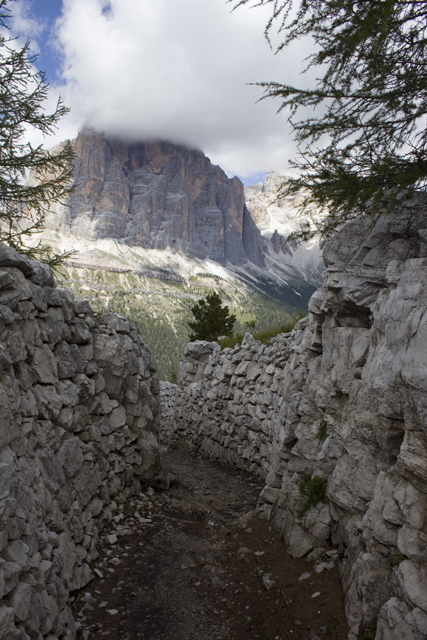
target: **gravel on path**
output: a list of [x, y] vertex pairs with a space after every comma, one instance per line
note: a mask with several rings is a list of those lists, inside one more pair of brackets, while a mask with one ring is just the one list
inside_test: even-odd
[[77, 619], [78, 639], [138, 640], [285, 640], [347, 639], [347, 628], [337, 566], [339, 555], [336, 549], [326, 548], [313, 554], [318, 560], [295, 559], [286, 554], [279, 534], [256, 516], [256, 504], [262, 485], [259, 480], [234, 468], [182, 452], [175, 451], [164, 455], [163, 465], [173, 479], [168, 490], [155, 492], [151, 489], [121, 506], [113, 524], [102, 534], [100, 555], [95, 568], [96, 578], [74, 597], [73, 608]]

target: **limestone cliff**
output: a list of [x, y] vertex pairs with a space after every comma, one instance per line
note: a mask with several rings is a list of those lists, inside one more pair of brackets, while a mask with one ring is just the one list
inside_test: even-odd
[[203, 259], [208, 258], [221, 263], [241, 264], [248, 260], [261, 267], [263, 263], [262, 238], [245, 204], [243, 186], [238, 178], [229, 179], [219, 166], [214, 166], [202, 152], [165, 142], [148, 142], [137, 144], [127, 144], [107, 138], [91, 129], [82, 129], [73, 144], [75, 154], [74, 191], [71, 195], [67, 207], [57, 207], [48, 218], [48, 228], [90, 239], [113, 238], [132, 246], [139, 246], [147, 248], [179, 250], [191, 256]]
[[159, 454], [156, 436], [159, 414], [159, 383], [152, 360], [133, 323], [120, 316], [95, 316], [86, 301], [74, 301], [71, 290], [56, 289], [50, 268], [28, 260], [5, 245], [0, 246], [0, 639], [11, 640], [43, 638], [73, 640], [77, 632], [69, 604], [69, 593], [86, 585], [93, 578], [92, 566], [98, 556], [99, 535], [129, 495], [141, 491], [141, 483], [150, 482], [159, 473]]
[[[303, 199], [302, 194], [278, 198], [277, 194], [287, 179], [286, 175], [280, 172], [270, 172], [266, 177], [264, 182], [246, 187], [245, 192], [246, 205], [263, 237], [264, 241], [264, 250], [266, 265], [272, 273], [287, 273], [287, 278], [290, 282], [293, 274], [302, 274], [306, 280], [317, 287], [322, 284], [324, 272], [322, 255], [317, 236], [304, 244], [293, 241], [287, 242], [288, 235], [299, 231], [304, 223], [298, 211]], [[317, 219], [317, 214], [313, 212], [313, 221]]]
[[[376, 628], [375, 640], [418, 640], [427, 636], [427, 337], [427, 212], [422, 202], [416, 202], [392, 214], [349, 222], [324, 248], [325, 284], [311, 297], [309, 318], [300, 321], [291, 334], [279, 336], [270, 347], [259, 344], [248, 335], [243, 346], [221, 351], [216, 343], [192, 343], [185, 348], [176, 397], [174, 422], [170, 418], [162, 438], [195, 449], [255, 472], [267, 480], [260, 499], [263, 513], [282, 534], [287, 550], [297, 556], [309, 555], [319, 560], [319, 571], [327, 567], [328, 559], [323, 563], [322, 554], [333, 544], [342, 555], [340, 568], [351, 640], [357, 639], [364, 630]], [[167, 406], [163, 415], [171, 415]]]

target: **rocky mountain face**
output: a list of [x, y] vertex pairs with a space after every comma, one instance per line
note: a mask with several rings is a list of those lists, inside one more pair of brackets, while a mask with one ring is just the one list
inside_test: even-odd
[[286, 181], [286, 175], [280, 172], [270, 172], [263, 183], [249, 186], [245, 188], [245, 195], [246, 205], [263, 237], [264, 241], [264, 250], [266, 265], [269, 270], [278, 274], [287, 274], [290, 281], [295, 274], [304, 277], [307, 281], [316, 286], [322, 285], [324, 270], [321, 251], [317, 238], [302, 244], [293, 241], [287, 242], [287, 237], [292, 233], [299, 230], [302, 224], [302, 219], [297, 212], [297, 207], [302, 203], [302, 195], [278, 199], [277, 194], [284, 181]]
[[379, 640], [418, 640], [427, 636], [427, 348], [427, 217], [425, 202], [416, 202], [388, 215], [348, 222], [324, 248], [325, 281], [309, 302], [309, 317], [300, 321], [291, 334], [279, 335], [271, 346], [261, 345], [248, 334], [241, 346], [222, 350], [215, 343], [197, 342], [186, 345], [177, 387], [164, 385], [162, 441], [172, 442], [251, 471], [266, 479], [260, 507], [270, 524], [281, 531], [287, 551], [296, 556], [315, 560], [317, 573], [339, 564], [351, 640], [369, 636]]
[[261, 236], [245, 204], [243, 186], [238, 178], [229, 179], [219, 166], [214, 166], [202, 152], [165, 142], [148, 142], [137, 144], [127, 144], [107, 138], [91, 129], [82, 129], [73, 144], [75, 154], [74, 191], [71, 195], [67, 207], [57, 207], [48, 218], [47, 225], [50, 229], [88, 239], [116, 239], [131, 246], [178, 251], [202, 259], [209, 259], [221, 263], [241, 264], [248, 260], [259, 266], [264, 264]]
[[156, 434], [159, 417], [159, 382], [151, 357], [133, 323], [121, 316], [109, 315], [96, 317], [86, 301], [74, 301], [71, 290], [57, 289], [49, 267], [28, 260], [5, 245], [0, 245], [0, 638], [7, 640], [54, 638], [73, 640], [76, 635], [76, 624], [69, 605], [70, 592], [83, 587], [94, 577], [93, 567], [105, 528], [115, 516], [120, 519], [120, 507], [130, 495], [141, 492], [141, 483], [148, 483], [158, 476], [160, 465]]

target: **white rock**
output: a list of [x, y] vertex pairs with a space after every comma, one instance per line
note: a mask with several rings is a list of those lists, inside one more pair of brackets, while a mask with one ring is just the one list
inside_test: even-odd
[[268, 573], [263, 573], [261, 581], [263, 586], [268, 592], [276, 586], [276, 583], [273, 578], [272, 574]]
[[305, 572], [299, 576], [298, 581], [306, 580], [307, 579], [311, 577], [311, 573], [307, 572]]
[[324, 562], [319, 564], [314, 567], [314, 571], [317, 573], [320, 573], [328, 567], [328, 563]]

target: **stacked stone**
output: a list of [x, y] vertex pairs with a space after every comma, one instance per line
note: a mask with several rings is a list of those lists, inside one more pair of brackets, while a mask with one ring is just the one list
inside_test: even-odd
[[309, 305], [309, 318], [299, 323], [291, 337], [280, 337], [271, 348], [245, 341], [239, 349], [221, 351], [218, 345], [198, 342], [185, 346], [175, 410], [177, 441], [265, 477], [266, 485], [259, 499], [265, 516], [282, 534], [287, 551], [296, 556], [319, 557], [332, 542], [344, 557], [340, 569], [351, 640], [376, 628], [375, 640], [416, 640], [427, 637], [427, 251], [427, 209], [418, 198], [395, 213], [350, 221], [324, 248], [325, 285], [314, 294]]
[[167, 381], [160, 381], [160, 401], [161, 411], [160, 426], [158, 434], [159, 443], [167, 448], [171, 446], [175, 438], [174, 411], [178, 386]]
[[280, 402], [279, 389], [284, 366], [290, 355], [289, 334], [282, 334], [276, 337], [271, 345], [267, 346], [255, 341], [251, 334], [246, 333], [241, 345], [221, 350], [218, 344], [201, 341], [187, 344], [184, 348], [183, 360], [180, 365], [179, 380], [180, 390], [176, 397], [174, 437], [169, 433], [169, 442], [175, 442], [186, 448], [232, 464], [264, 478], [269, 470], [269, 452], [272, 440], [272, 420]]
[[70, 592], [84, 586], [93, 576], [90, 564], [96, 559], [99, 534], [112, 517], [117, 506], [155, 477], [159, 470], [158, 447], [156, 435], [159, 415], [159, 383], [152, 360], [133, 323], [120, 316], [95, 317], [86, 301], [74, 301], [72, 291], [56, 289], [50, 268], [27, 259], [0, 243], [0, 596], [0, 638], [11, 640], [75, 638], [75, 627], [68, 601]]

